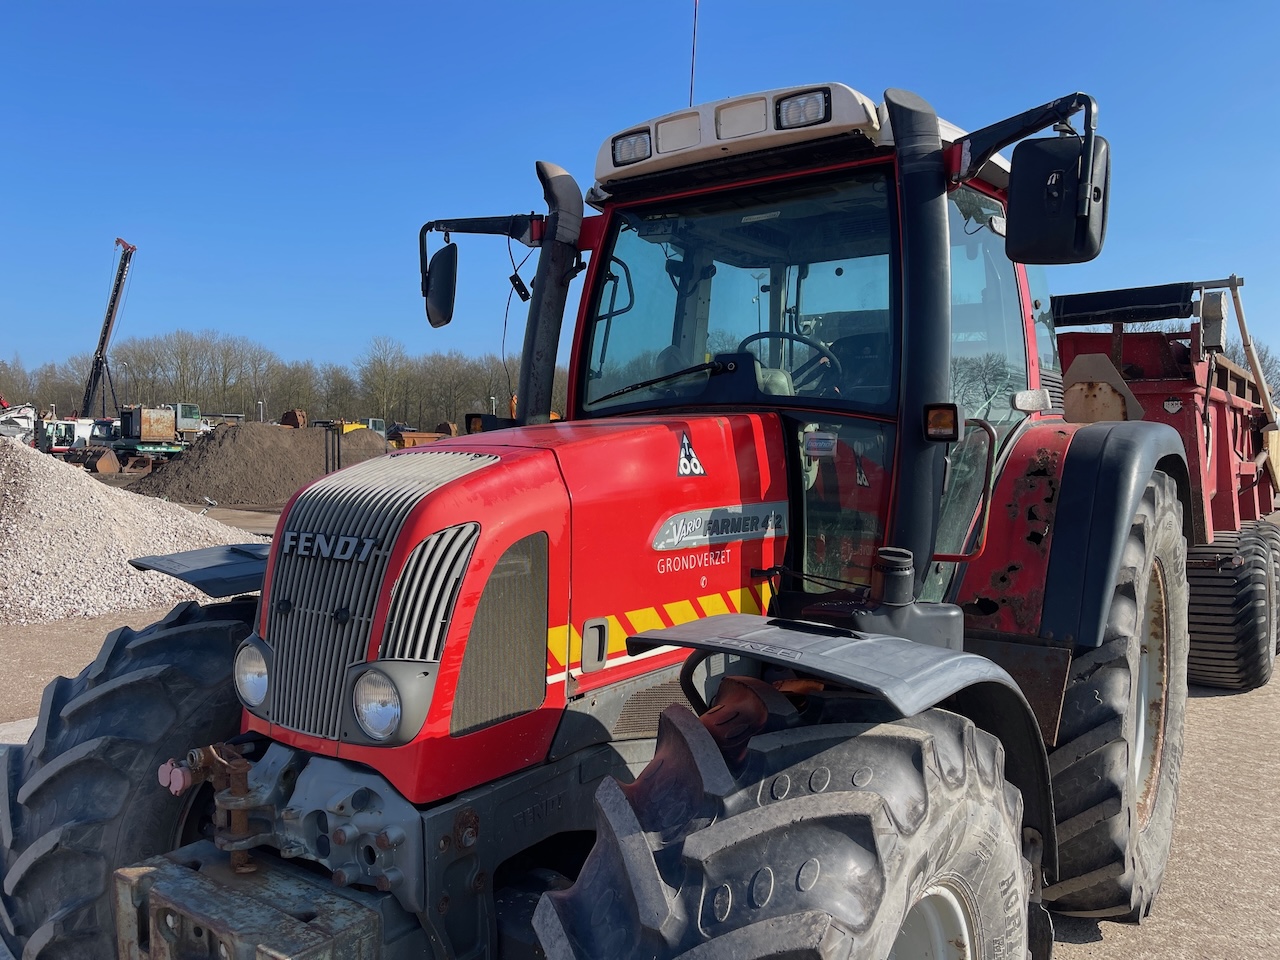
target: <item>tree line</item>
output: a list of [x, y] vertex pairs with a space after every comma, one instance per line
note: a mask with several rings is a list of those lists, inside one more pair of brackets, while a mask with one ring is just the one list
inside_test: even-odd
[[[351, 365], [284, 360], [267, 348], [249, 339], [213, 331], [178, 331], [154, 337], [125, 339], [109, 350], [110, 383], [105, 379], [87, 416], [101, 416], [104, 409], [113, 417], [119, 405], [194, 402], [207, 414], [234, 414], [257, 420], [261, 401], [263, 419], [276, 419], [286, 410], [303, 408], [311, 419], [361, 419], [372, 416], [430, 431], [442, 422], [460, 423], [467, 413], [496, 411], [507, 416], [509, 398], [518, 385], [519, 356], [465, 356], [457, 351], [412, 355], [396, 339], [377, 335]], [[79, 353], [60, 363], [47, 363], [28, 371], [17, 357], [0, 361], [0, 395], [12, 402], [29, 402], [64, 417], [78, 413], [92, 362], [91, 353]], [[1259, 361], [1274, 396], [1280, 384], [1280, 355], [1254, 340]], [[566, 410], [567, 370], [557, 367], [552, 408], [562, 413]], [[1249, 368], [1239, 341], [1228, 341], [1227, 357]], [[646, 354], [643, 368], [649, 371], [654, 359]]]
[[[518, 387], [519, 355], [467, 357], [457, 351], [412, 355], [396, 339], [377, 335], [351, 365], [285, 360], [264, 346], [249, 339], [216, 331], [176, 331], [157, 337], [123, 339], [109, 350], [110, 383], [105, 376], [90, 411], [79, 411], [93, 359], [90, 353], [75, 354], [62, 363], [49, 363], [27, 370], [18, 357], [0, 363], [0, 394], [10, 402], [30, 402], [61, 417], [103, 415], [113, 416], [122, 404], [197, 403], [204, 414], [234, 414], [257, 420], [261, 402], [263, 419], [271, 420], [292, 409], [305, 409], [310, 419], [359, 419], [374, 417], [432, 431], [441, 422], [459, 423], [467, 413], [492, 411], [507, 416], [509, 397]], [[552, 406], [564, 412], [567, 370], [557, 368]]]

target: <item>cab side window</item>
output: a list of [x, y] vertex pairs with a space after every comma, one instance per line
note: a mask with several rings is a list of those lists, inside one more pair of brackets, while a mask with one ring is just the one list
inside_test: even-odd
[[951, 193], [948, 204], [951, 256], [952, 308], [952, 347], [951, 374], [953, 399], [963, 407], [966, 416], [988, 420], [1002, 437], [1026, 415], [1012, 407], [1012, 395], [1029, 387], [1025, 333], [1015, 267], [1005, 254], [1004, 238], [992, 228], [992, 219], [1004, 217], [1001, 202], [963, 185]]

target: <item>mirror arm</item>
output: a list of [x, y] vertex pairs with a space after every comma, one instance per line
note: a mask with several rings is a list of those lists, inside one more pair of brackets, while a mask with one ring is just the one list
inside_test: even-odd
[[431, 221], [421, 226], [419, 237], [420, 267], [422, 295], [426, 297], [429, 265], [427, 234], [433, 231], [442, 232], [445, 236], [445, 243], [449, 243], [449, 233], [460, 233], [506, 236], [531, 248], [541, 247], [546, 215], [531, 213], [527, 215], [515, 215], [495, 217], [466, 218]]
[[[961, 139], [951, 148], [955, 153], [950, 176], [951, 183], [958, 184], [972, 179], [986, 162], [1000, 150], [1047, 127], [1066, 121], [1080, 110], [1084, 110], [1084, 154], [1081, 181], [1092, 188], [1093, 162], [1093, 144], [1096, 131], [1096, 100], [1087, 94], [1076, 92], [972, 132]], [[1092, 189], [1082, 191], [1077, 215], [1087, 216], [1092, 199]]]
[[532, 248], [541, 247], [545, 216], [532, 213], [525, 215], [467, 218], [431, 221], [422, 227], [419, 238], [425, 240], [426, 232], [437, 231], [447, 235], [451, 233], [482, 234], [505, 236]]

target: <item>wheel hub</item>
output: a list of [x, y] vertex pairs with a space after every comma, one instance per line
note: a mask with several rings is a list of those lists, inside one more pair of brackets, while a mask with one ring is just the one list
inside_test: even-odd
[[1169, 629], [1167, 611], [1167, 593], [1163, 570], [1158, 562], [1153, 565], [1147, 588], [1146, 599], [1141, 626], [1142, 631], [1135, 683], [1136, 688], [1135, 727], [1132, 738], [1131, 771], [1132, 781], [1137, 791], [1137, 807], [1140, 829], [1145, 828], [1153, 811], [1159, 784], [1166, 714], [1168, 681]]
[[974, 955], [973, 925], [968, 911], [960, 897], [947, 886], [934, 886], [925, 891], [925, 895], [908, 911], [887, 960], [970, 960]]

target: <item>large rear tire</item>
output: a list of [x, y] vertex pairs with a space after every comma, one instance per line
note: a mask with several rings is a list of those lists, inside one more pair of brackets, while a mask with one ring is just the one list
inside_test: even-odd
[[1186, 675], [1188, 645], [1186, 552], [1181, 507], [1173, 480], [1157, 471], [1148, 483], [1134, 516], [1122, 555], [1101, 646], [1076, 657], [1071, 665], [1059, 729], [1058, 746], [1049, 756], [1060, 855], [1058, 881], [1043, 894], [1051, 910], [1072, 915], [1104, 917], [1135, 922], [1146, 916], [1161, 883], [1169, 852], [1178, 789], [1187, 688]]
[[893, 723], [801, 727], [754, 737], [738, 776], [733, 777], [703, 724], [682, 706], [663, 712], [655, 757], [634, 784], [623, 787], [610, 778], [597, 791], [597, 842], [570, 889], [542, 895], [533, 924], [548, 960], [630, 960], [678, 957], [688, 960], [818, 960], [829, 957], [903, 960], [1024, 957], [1027, 946], [1027, 904], [1030, 869], [1021, 852], [1021, 794], [1003, 779], [1003, 751], [998, 741], [959, 716], [938, 710]]
[[3, 895], [0, 899], [0, 938], [22, 960], [114, 957], [116, 952], [112, 897], [112, 871], [198, 838], [189, 835], [200, 812], [193, 807], [194, 790], [181, 800], [159, 786], [155, 772], [166, 759], [183, 756], [190, 747], [224, 740], [239, 731], [240, 708], [232, 686], [231, 668], [237, 644], [250, 632], [254, 600], [201, 607], [191, 602], [178, 606], [161, 621], [138, 632], [125, 627], [110, 633], [95, 661], [73, 680], [58, 677], [45, 690], [37, 725], [26, 746], [0, 750], [0, 841], [2, 848]]
[[1280, 527], [1267, 520], [1257, 520], [1244, 525], [1259, 533], [1271, 549], [1271, 566], [1275, 573], [1275, 592], [1271, 597], [1271, 629], [1276, 636], [1276, 653], [1280, 653]]
[[1188, 575], [1191, 591], [1189, 626], [1191, 637], [1188, 671], [1188, 681], [1205, 686], [1242, 690], [1254, 689], [1268, 683], [1273, 672], [1276, 655], [1277, 584], [1270, 532], [1260, 524], [1252, 524], [1239, 531], [1215, 532], [1213, 544], [1195, 546], [1188, 551]]

